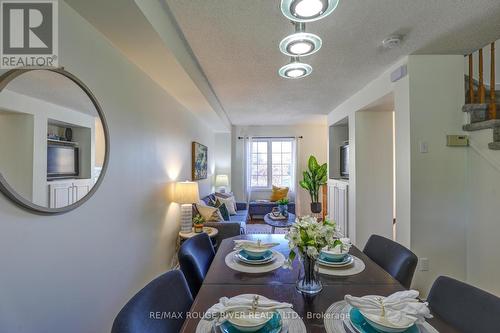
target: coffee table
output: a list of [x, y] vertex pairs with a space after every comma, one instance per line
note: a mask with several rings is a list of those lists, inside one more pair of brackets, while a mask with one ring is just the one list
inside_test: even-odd
[[270, 213], [269, 213], [264, 216], [264, 222], [272, 227], [272, 231], [273, 235], [275, 232], [275, 228], [288, 228], [291, 226], [295, 223], [296, 216], [292, 213], [288, 213], [288, 219], [272, 219]]

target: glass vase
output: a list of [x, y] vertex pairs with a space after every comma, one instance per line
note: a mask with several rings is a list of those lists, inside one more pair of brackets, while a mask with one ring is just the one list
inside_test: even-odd
[[301, 256], [302, 266], [299, 278], [296, 284], [296, 288], [299, 292], [310, 295], [314, 295], [318, 293], [322, 290], [322, 284], [319, 278], [319, 270], [316, 259], [312, 258], [307, 255]]

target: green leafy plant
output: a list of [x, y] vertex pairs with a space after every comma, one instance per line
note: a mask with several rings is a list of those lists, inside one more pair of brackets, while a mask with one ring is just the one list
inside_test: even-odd
[[287, 198], [281, 198], [283, 199], [279, 199], [279, 200], [275, 202], [279, 205], [288, 205], [289, 201], [289, 199]]
[[200, 214], [196, 214], [198, 215], [194, 216], [192, 222], [193, 220], [193, 225], [197, 225], [204, 224], [206, 222], [205, 218], [203, 218]]
[[326, 184], [327, 180], [327, 163], [320, 165], [318, 164], [317, 160], [314, 156], [310, 156], [308, 163], [308, 170], [303, 172], [303, 179], [299, 183], [301, 187], [308, 191], [311, 197], [312, 203], [319, 202], [319, 190], [322, 185]]
[[296, 223], [291, 226], [284, 239], [288, 239], [290, 252], [285, 267], [290, 268], [293, 261], [298, 254], [302, 257], [307, 256], [311, 258], [317, 258], [322, 249], [327, 246], [341, 243], [336, 242], [335, 235], [336, 223], [327, 219], [323, 221], [318, 221], [316, 217], [307, 216], [297, 218]]

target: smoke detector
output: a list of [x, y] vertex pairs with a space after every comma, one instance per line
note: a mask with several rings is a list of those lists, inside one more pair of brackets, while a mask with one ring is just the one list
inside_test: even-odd
[[400, 46], [400, 45], [402, 41], [402, 36], [398, 35], [392, 35], [394, 36], [390, 36], [382, 41], [382, 46], [387, 49], [392, 49]]

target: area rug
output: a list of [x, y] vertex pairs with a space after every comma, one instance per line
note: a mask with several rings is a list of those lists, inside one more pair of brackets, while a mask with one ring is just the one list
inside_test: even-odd
[[[254, 223], [252, 224], [247, 224], [246, 227], [246, 234], [271, 234], [272, 232], [272, 227], [266, 224], [258, 224]], [[276, 228], [275, 230], [275, 234], [285, 234], [287, 230], [283, 228]]]

